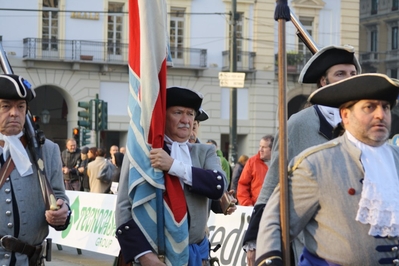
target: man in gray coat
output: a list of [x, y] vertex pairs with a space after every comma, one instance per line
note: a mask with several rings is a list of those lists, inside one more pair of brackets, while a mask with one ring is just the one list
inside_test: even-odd
[[[312, 103], [339, 108], [345, 134], [326, 143], [307, 149], [292, 160], [289, 165], [288, 196], [290, 236], [294, 237], [303, 230], [305, 246], [298, 265], [302, 266], [311, 265], [397, 265], [399, 261], [398, 249], [399, 224], [398, 220], [399, 206], [398, 194], [399, 188], [399, 148], [387, 143], [391, 125], [391, 109], [395, 106], [399, 93], [399, 82], [381, 74], [361, 74], [324, 87], [314, 92], [308, 99]], [[261, 220], [257, 241], [257, 254], [256, 265], [283, 265], [281, 257], [280, 206], [280, 187], [277, 187], [270, 198]]]
[[[116, 210], [116, 216], [117, 236], [125, 262], [129, 263], [154, 266], [159, 265], [209, 265], [209, 243], [206, 234], [209, 206], [209, 199], [219, 200], [227, 187], [225, 174], [221, 167], [220, 161], [216, 154], [215, 147], [211, 145], [188, 143], [194, 120], [202, 102], [202, 95], [189, 89], [177, 87], [171, 87], [166, 90], [166, 117], [164, 141], [164, 147], [151, 149], [147, 158], [138, 158], [133, 146], [128, 146], [128, 150], [132, 155], [125, 156], [121, 171]], [[163, 199], [164, 206], [163, 211], [165, 227], [165, 243], [166, 247], [165, 256], [165, 263], [159, 260], [158, 255], [159, 247], [156, 240], [160, 237], [156, 234], [157, 227], [155, 223], [161, 214], [156, 210], [160, 210], [150, 199], [154, 197], [154, 193], [148, 194], [156, 180], [144, 178], [144, 175], [137, 166], [137, 160], [146, 160], [150, 160], [151, 168], [164, 171], [165, 189]], [[171, 221], [170, 216], [183, 218]], [[178, 210], [174, 208], [173, 204], [179, 204]], [[135, 172], [140, 172], [136, 179]], [[170, 210], [176, 210], [172, 215]]]
[[37, 169], [29, 149], [24, 147], [27, 141], [24, 130], [25, 118], [29, 102], [35, 97], [35, 93], [28, 82], [18, 75], [0, 75], [0, 161], [1, 165], [0, 176], [0, 198], [2, 215], [0, 215], [0, 265], [16, 265], [25, 266], [40, 265], [43, 241], [49, 233], [48, 224], [58, 230], [64, 230], [68, 225], [70, 215], [67, 196], [64, 189], [59, 146], [47, 139], [42, 147], [42, 152], [46, 176], [53, 189], [56, 202], [55, 210], [46, 210], [46, 205], [44, 201]]
[[[333, 129], [340, 121], [338, 109], [320, 105], [314, 105], [303, 110], [291, 116], [287, 123], [288, 149], [288, 153], [287, 160], [289, 161], [295, 156], [307, 148], [326, 142], [333, 138]], [[354, 49], [350, 46], [326, 46], [313, 55], [301, 72], [298, 83], [316, 84], [320, 87], [327, 85], [360, 73], [361, 68], [357, 59], [354, 54]], [[269, 168], [259, 196], [255, 205], [247, 231], [244, 238], [244, 249], [247, 253], [248, 266], [254, 265], [255, 259], [256, 244], [256, 239], [259, 227], [259, 222], [269, 198], [279, 181], [279, 137], [277, 132], [272, 149], [272, 155]], [[295, 258], [299, 257], [303, 247], [301, 241], [297, 240], [292, 243]]]

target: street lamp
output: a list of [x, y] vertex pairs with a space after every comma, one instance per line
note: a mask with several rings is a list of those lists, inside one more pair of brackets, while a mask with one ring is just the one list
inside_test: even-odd
[[41, 122], [44, 124], [48, 124], [50, 121], [50, 113], [47, 109], [43, 109], [45, 110], [42, 110], [41, 115]]

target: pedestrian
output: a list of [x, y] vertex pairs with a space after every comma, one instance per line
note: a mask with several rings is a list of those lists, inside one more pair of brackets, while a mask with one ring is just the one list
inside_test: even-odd
[[237, 188], [239, 179], [243, 170], [244, 167], [249, 158], [247, 155], [241, 155], [238, 160], [233, 169], [231, 184], [231, 188], [234, 192], [234, 197], [236, 197]]
[[[188, 228], [175, 228], [176, 224], [169, 219], [165, 219], [166, 241], [167, 245], [165, 261], [167, 265], [202, 265], [209, 262], [209, 244], [205, 230], [207, 226], [209, 207], [209, 199], [219, 200], [226, 189], [226, 179], [215, 150], [214, 146], [203, 144], [189, 144], [188, 140], [192, 130], [194, 119], [202, 103], [202, 95], [190, 89], [178, 87], [171, 87], [166, 90], [166, 118], [164, 139], [165, 143], [164, 149], [160, 148], [155, 148], [150, 151], [149, 158], [152, 167], [161, 170], [170, 175], [171, 182], [176, 181], [173, 186], [166, 187], [166, 193], [173, 191], [174, 203], [186, 203], [187, 208], [182, 207], [182, 211], [187, 211], [186, 218]], [[125, 156], [121, 171], [119, 189], [117, 199], [116, 214], [117, 236], [125, 262], [139, 263], [143, 265], [165, 265], [157, 257], [157, 246], [151, 236], [156, 237], [150, 228], [156, 228], [156, 224], [151, 219], [147, 219], [152, 212], [147, 208], [156, 202], [156, 198], [142, 205], [138, 204], [132, 205], [134, 197], [134, 203], [140, 203], [147, 197], [142, 188], [147, 190], [148, 182], [142, 178], [129, 180], [129, 172], [134, 172], [135, 168], [129, 157]], [[178, 238], [183, 240], [178, 243], [170, 238]], [[165, 215], [171, 214], [165, 205]], [[169, 233], [174, 229], [179, 230], [174, 233]], [[142, 201], [138, 199], [144, 197]]]
[[[341, 120], [337, 108], [319, 105], [313, 105], [291, 116], [287, 123], [287, 162], [304, 150], [312, 146], [327, 142], [333, 138], [333, 130]], [[313, 55], [301, 72], [298, 83], [317, 84], [318, 88], [355, 75], [361, 72], [361, 68], [355, 55], [353, 47], [349, 46], [326, 46]], [[270, 196], [279, 182], [279, 137], [277, 132], [272, 151], [272, 156], [268, 173], [254, 208], [243, 242], [243, 248], [247, 253], [248, 266], [254, 265], [256, 249], [256, 240], [259, 228], [259, 224], [261, 216]], [[295, 261], [298, 260], [303, 248], [303, 239], [299, 238], [292, 241], [292, 245]], [[297, 264], [296, 261], [291, 264]]]
[[90, 192], [97, 193], [106, 193], [108, 192], [111, 184], [111, 180], [107, 183], [103, 182], [99, 178], [101, 170], [108, 164], [107, 160], [105, 157], [105, 150], [101, 148], [98, 148], [96, 152], [96, 157], [92, 162], [88, 163], [87, 172], [87, 174], [89, 178]]
[[123, 154], [125, 154], [126, 150], [126, 149], [123, 145], [121, 148], [120, 146], [119, 152]]
[[[399, 223], [397, 218], [399, 211], [398, 193], [399, 189], [399, 148], [387, 143], [391, 126], [391, 109], [395, 106], [399, 93], [399, 83], [382, 74], [360, 74], [321, 88], [310, 95], [309, 102], [338, 108], [342, 119], [342, 125], [345, 130], [343, 135], [326, 143], [307, 149], [294, 158], [289, 164], [288, 193], [289, 232], [292, 238], [303, 230], [305, 245], [298, 265], [356, 265], [371, 266], [383, 264], [388, 265], [396, 265], [399, 260], [397, 251], [399, 231]], [[256, 265], [283, 265], [281, 257], [280, 200], [280, 187], [277, 187], [270, 198], [261, 220], [257, 241], [257, 254]]]
[[117, 194], [119, 183], [120, 175], [120, 171], [122, 164], [124, 156], [124, 154], [119, 152], [117, 152], [113, 154], [112, 161], [115, 167], [112, 178], [112, 183], [110, 188], [110, 192], [113, 194]]
[[0, 198], [1, 204], [0, 227], [0, 265], [11, 266], [15, 265], [22, 266], [42, 265], [43, 242], [49, 232], [49, 225], [56, 230], [63, 230], [67, 228], [70, 218], [69, 214], [68, 197], [66, 196], [62, 177], [60, 153], [58, 145], [47, 139], [41, 147], [41, 156], [46, 176], [53, 190], [58, 210], [46, 210], [46, 204], [43, 198], [43, 192], [48, 193], [42, 190], [36, 162], [32, 158], [32, 150], [23, 146], [29, 141], [24, 131], [29, 101], [35, 98], [35, 93], [28, 82], [19, 75], [3, 74], [0, 77], [0, 158], [2, 177], [0, 181]]
[[64, 178], [65, 189], [70, 190], [81, 191], [81, 179], [79, 169], [81, 166], [82, 161], [81, 158], [81, 152], [79, 148], [77, 148], [77, 144], [75, 138], [70, 138], [66, 140], [66, 149], [62, 151], [61, 156], [62, 164], [63, 180]]
[[114, 153], [119, 152], [119, 147], [117, 145], [113, 145], [110, 147], [109, 154], [109, 158], [107, 159], [112, 160], [112, 157]]
[[81, 191], [88, 191], [90, 190], [89, 181], [87, 174], [87, 167], [89, 160], [88, 156], [89, 148], [87, 147], [83, 147], [81, 150], [81, 163], [79, 169], [78, 168], [81, 178], [82, 182], [81, 183], [82, 186]]
[[249, 158], [243, 169], [241, 176], [238, 182], [237, 191], [237, 199], [239, 204], [243, 206], [254, 206], [258, 197], [260, 191], [266, 175], [271, 156], [271, 149], [273, 144], [274, 138], [272, 135], [266, 135], [261, 138], [257, 154]]

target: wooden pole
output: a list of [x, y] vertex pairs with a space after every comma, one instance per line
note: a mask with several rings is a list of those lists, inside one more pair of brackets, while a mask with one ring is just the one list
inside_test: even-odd
[[290, 11], [286, 1], [277, 0], [275, 15], [275, 20], [278, 21], [278, 42], [279, 46], [278, 51], [278, 72], [279, 94], [279, 156], [280, 190], [281, 191], [280, 198], [280, 213], [281, 235], [282, 243], [281, 245], [283, 264], [289, 266], [290, 264], [290, 251], [289, 228], [289, 214], [287, 176], [287, 113], [286, 92], [287, 76], [286, 67], [287, 63], [286, 54], [286, 21], [290, 21]]

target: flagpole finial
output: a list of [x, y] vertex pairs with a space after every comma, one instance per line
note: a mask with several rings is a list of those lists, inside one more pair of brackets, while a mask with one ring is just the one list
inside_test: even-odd
[[276, 0], [276, 6], [275, 11], [274, 18], [277, 22], [280, 19], [285, 19], [286, 21], [290, 21], [290, 10], [286, 0]]

